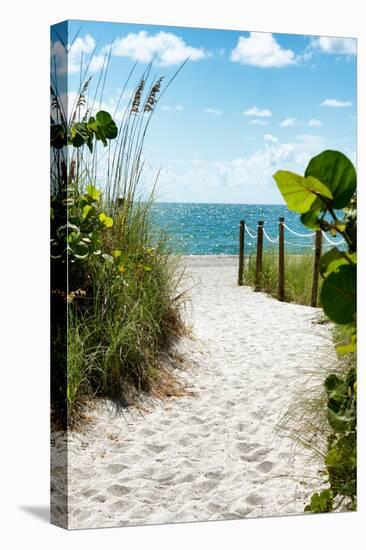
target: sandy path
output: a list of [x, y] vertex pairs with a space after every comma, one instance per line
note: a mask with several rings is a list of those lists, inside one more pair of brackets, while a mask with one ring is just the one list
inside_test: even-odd
[[195, 397], [172, 398], [154, 405], [151, 411], [143, 415], [135, 410], [117, 415], [107, 403], [101, 404], [95, 413], [95, 421], [86, 434], [71, 434], [69, 445], [69, 528], [78, 528], [252, 517], [301, 513], [309, 495], [317, 486], [319, 464], [314, 464], [303, 449], [294, 454], [292, 442], [274, 430], [276, 424], [299, 389], [307, 383], [306, 356], [333, 352], [329, 338], [329, 327], [314, 323], [320, 312], [312, 308], [279, 302], [245, 287], [236, 287], [236, 260], [230, 258], [196, 257], [186, 259], [195, 286], [191, 293], [192, 300], [187, 312], [188, 321], [193, 325], [196, 340], [184, 340], [181, 345], [193, 366], [180, 375], [196, 393]]

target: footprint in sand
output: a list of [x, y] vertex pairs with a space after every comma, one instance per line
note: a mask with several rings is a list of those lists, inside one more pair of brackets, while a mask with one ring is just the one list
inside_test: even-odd
[[129, 493], [131, 489], [127, 487], [122, 485], [114, 484], [109, 488], [109, 492], [114, 496], [123, 496]]
[[111, 473], [113, 474], [117, 474], [128, 468], [126, 465], [117, 463], [112, 463], [107, 466], [107, 470]]
[[203, 418], [201, 418], [197, 416], [193, 416], [192, 418], [191, 416], [191, 419], [194, 423], [201, 424], [205, 423], [205, 419]]
[[166, 474], [153, 478], [154, 480], [160, 483], [169, 483], [173, 480], [176, 475], [176, 471], [172, 473]]
[[267, 473], [271, 471], [273, 467], [273, 463], [270, 461], [264, 461], [257, 466], [257, 470], [258, 470], [264, 473]]
[[153, 444], [149, 444], [148, 443], [147, 448], [154, 453], [159, 454], [163, 452], [168, 446], [166, 445]]
[[93, 500], [100, 503], [104, 503], [106, 501], [106, 497], [103, 495], [97, 495], [91, 500]]
[[241, 459], [247, 462], [256, 462], [258, 461], [266, 455], [268, 454], [268, 451], [264, 449], [259, 449], [251, 455], [243, 455], [242, 454]]
[[224, 473], [221, 469], [219, 470], [215, 470], [209, 471], [204, 474], [206, 478], [214, 480], [220, 480], [223, 478], [224, 474]]
[[191, 438], [185, 435], [178, 440], [178, 445], [185, 447], [189, 447], [192, 443], [192, 442]]
[[262, 498], [258, 495], [254, 493], [252, 493], [247, 496], [246, 501], [249, 505], [256, 506], [262, 504]]
[[82, 493], [83, 496], [87, 498], [88, 498], [95, 495], [96, 494], [96, 490], [92, 489], [88, 489], [90, 490], [87, 490], [83, 492]]
[[251, 451], [255, 450], [256, 446], [252, 444], [247, 443], [247, 442], [242, 441], [237, 444], [237, 448], [240, 452], [247, 453], [251, 452]]
[[193, 482], [196, 478], [197, 477], [190, 473], [186, 474], [188, 475], [185, 475], [176, 481], [178, 481], [178, 483], [188, 483]]

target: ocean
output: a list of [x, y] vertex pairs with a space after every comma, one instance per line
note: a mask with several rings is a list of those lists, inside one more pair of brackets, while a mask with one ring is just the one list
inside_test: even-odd
[[[162, 203], [156, 202], [153, 207], [153, 219], [155, 224], [166, 232], [169, 237], [173, 252], [188, 255], [238, 255], [239, 231], [239, 220], [244, 220], [252, 236], [245, 232], [245, 254], [255, 254], [257, 222], [263, 219], [265, 232], [272, 241], [278, 237], [278, 217], [284, 217], [286, 225], [295, 232], [306, 236], [298, 236], [285, 229], [285, 251], [294, 254], [307, 254], [313, 252], [314, 237], [310, 236], [312, 232], [302, 225], [299, 215], [287, 209], [285, 205], [190, 203]], [[277, 251], [278, 243], [272, 243], [264, 237], [264, 247], [268, 250]], [[323, 246], [328, 247], [332, 245], [325, 241]], [[335, 243], [340, 241], [339, 237], [332, 239]]]

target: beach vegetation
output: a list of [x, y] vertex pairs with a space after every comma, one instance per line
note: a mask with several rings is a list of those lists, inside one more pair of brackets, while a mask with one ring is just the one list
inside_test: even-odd
[[[323, 279], [320, 294], [320, 302], [327, 317], [339, 327], [338, 333], [347, 339], [335, 347], [340, 357], [347, 356], [351, 359], [342, 361], [340, 365], [345, 366], [341, 373], [330, 372], [324, 382], [324, 386], [328, 429], [327, 444], [324, 454], [325, 472], [327, 487], [319, 493], [313, 494], [305, 510], [314, 513], [331, 511], [339, 508], [355, 510], [357, 505], [357, 490], [356, 486], [357, 468], [357, 396], [356, 351], [356, 295], [357, 251], [356, 232], [357, 222], [356, 171], [351, 161], [340, 152], [327, 150], [310, 160], [303, 176], [289, 172], [279, 171], [273, 176], [289, 208], [300, 214], [302, 223], [306, 226], [342, 236], [347, 246], [347, 251], [335, 247], [322, 256], [320, 266], [320, 273]], [[342, 218], [337, 212], [341, 209]]]
[[[167, 359], [176, 337], [185, 329], [180, 314], [185, 295], [179, 290], [183, 272], [178, 257], [172, 257], [166, 236], [154, 226], [151, 218], [155, 181], [148, 193], [143, 193], [142, 177], [144, 169], [144, 140], [161, 91], [162, 78], [150, 78], [151, 64], [138, 81], [124, 109], [121, 121], [118, 126], [114, 116], [103, 110], [93, 111], [94, 98], [89, 106], [86, 98], [91, 79], [85, 79], [69, 118], [65, 114], [56, 83], [52, 85], [51, 150], [51, 306], [52, 324], [51, 347], [52, 360], [51, 393], [53, 418], [64, 426], [71, 426], [79, 418], [85, 401], [97, 395], [125, 402], [132, 401], [139, 392], [150, 392], [163, 377], [170, 393], [174, 392], [174, 383], [167, 382]], [[126, 88], [130, 75], [124, 86], [121, 96]]]
[[[305, 305], [309, 305], [311, 297], [312, 286], [313, 256], [309, 254], [299, 255], [285, 254], [285, 301]], [[262, 261], [261, 284], [261, 290], [276, 299], [278, 292], [278, 255], [274, 253], [265, 253]], [[246, 262], [245, 277], [245, 283], [255, 288], [256, 271], [255, 256]]]

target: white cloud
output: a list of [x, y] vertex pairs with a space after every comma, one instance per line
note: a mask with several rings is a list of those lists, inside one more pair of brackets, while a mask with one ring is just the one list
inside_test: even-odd
[[268, 134], [264, 136], [263, 147], [255, 153], [225, 161], [210, 161], [202, 159], [195, 159], [187, 169], [170, 165], [168, 174], [162, 174], [161, 183], [166, 200], [181, 200], [223, 202], [247, 202], [251, 203], [260, 202], [281, 202], [281, 198], [272, 176], [277, 168], [287, 166], [289, 161], [293, 158], [293, 144], [281, 144], [274, 135]]
[[268, 117], [272, 116], [272, 112], [268, 109], [264, 109], [260, 110], [260, 109], [256, 107], [252, 107], [252, 108], [246, 110], [243, 114], [246, 116], [266, 117]]
[[240, 36], [236, 47], [232, 50], [230, 59], [232, 61], [264, 68], [273, 67], [283, 67], [296, 63], [295, 55], [292, 50], [282, 48], [278, 43], [271, 33], [250, 32], [248, 37]]
[[56, 69], [58, 74], [66, 74], [67, 71], [70, 74], [79, 73], [83, 66], [83, 72], [88, 67], [89, 72], [94, 73], [101, 69], [105, 61], [105, 54], [100, 54], [98, 55], [94, 54], [96, 43], [93, 37], [89, 33], [84, 37], [78, 37], [72, 44], [68, 46], [68, 53], [66, 53], [64, 46], [57, 40], [53, 45], [51, 51], [51, 56], [56, 60]]
[[335, 99], [326, 99], [320, 104], [323, 106], [334, 107], [339, 108], [344, 107], [348, 107], [352, 106], [352, 102], [350, 101], [342, 101]]
[[[283, 200], [273, 179], [273, 174], [279, 169], [303, 173], [310, 159], [321, 151], [328, 148], [342, 150], [336, 140], [331, 142], [322, 136], [310, 134], [299, 134], [291, 142], [283, 143], [273, 134], [268, 133], [263, 136], [263, 141], [257, 150], [251, 153], [244, 153], [238, 157], [213, 161], [200, 158], [196, 158], [191, 162], [185, 161], [179, 165], [171, 162], [159, 180], [159, 192], [164, 200], [200, 202], [273, 203], [281, 203]], [[350, 151], [348, 156], [353, 155]]]
[[162, 31], [154, 35], [149, 34], [147, 31], [141, 31], [137, 33], [130, 33], [126, 36], [115, 40], [112, 45], [112, 55], [124, 57], [128, 57], [135, 61], [139, 61], [144, 63], [148, 63], [155, 59], [157, 64], [161, 66], [166, 66], [180, 64], [188, 58], [192, 61], [197, 61], [211, 55], [202, 48], [197, 48], [187, 45], [183, 39], [173, 33]]
[[205, 112], [213, 115], [220, 116], [222, 115], [222, 110], [211, 108], [205, 108], [204, 110]]
[[180, 104], [178, 104], [174, 106], [164, 105], [161, 108], [161, 110], [166, 111], [175, 111], [182, 112], [184, 109], [182, 105]]
[[251, 121], [250, 119], [248, 123], [254, 125], [267, 125], [268, 121], [266, 120], [256, 119], [252, 119]]
[[285, 127], [290, 126], [294, 126], [296, 123], [296, 119], [291, 117], [286, 117], [280, 124], [280, 126]]
[[352, 38], [346, 38], [328, 37], [322, 36], [324, 37], [314, 38], [311, 42], [311, 46], [315, 49], [317, 49], [325, 53], [330, 54], [352, 55], [356, 55], [357, 51], [357, 43], [356, 39]]
[[321, 121], [317, 119], [312, 118], [307, 122], [308, 126], [313, 127], [318, 127], [322, 126], [322, 122]]

